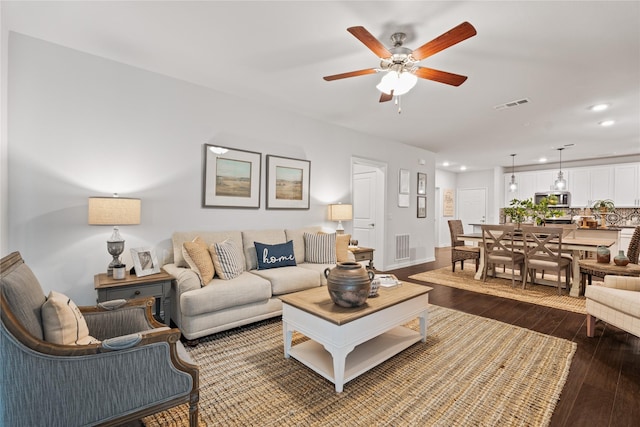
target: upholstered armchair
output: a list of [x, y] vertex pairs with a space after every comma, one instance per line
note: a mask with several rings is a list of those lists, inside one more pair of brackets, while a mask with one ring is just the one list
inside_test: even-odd
[[[0, 307], [1, 311], [0, 346], [1, 379], [0, 392], [0, 426], [43, 426], [120, 425], [179, 404], [189, 403], [190, 426], [196, 426], [198, 422], [199, 379], [197, 366], [193, 365], [179, 340], [181, 331], [169, 328], [154, 319], [150, 311], [155, 299], [123, 300], [111, 301], [96, 307], [76, 307], [70, 299], [53, 292], [46, 298], [37, 279], [17, 251], [0, 260]], [[63, 302], [56, 306], [54, 300]]]
[[639, 337], [640, 337], [640, 277], [634, 277], [607, 275], [604, 279], [604, 286], [595, 285], [587, 286], [585, 294], [586, 298], [587, 324], [587, 336], [591, 337], [595, 336], [596, 318]]

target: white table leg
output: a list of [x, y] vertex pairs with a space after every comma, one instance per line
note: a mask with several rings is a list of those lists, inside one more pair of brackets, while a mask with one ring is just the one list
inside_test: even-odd
[[421, 340], [423, 343], [426, 342], [427, 335], [428, 319], [428, 312], [426, 309], [419, 317], [420, 326]]
[[484, 249], [482, 245], [478, 245], [480, 246], [480, 251], [479, 266], [478, 271], [474, 274], [474, 279], [478, 280], [482, 280], [482, 273], [484, 270], [485, 264], [485, 260]]
[[356, 347], [354, 346], [339, 348], [333, 347], [329, 345], [324, 345], [325, 349], [330, 353], [332, 357], [333, 363], [335, 391], [339, 393], [343, 391], [345, 376], [346, 358], [349, 353]]
[[283, 320], [283, 333], [284, 351], [284, 355], [285, 359], [290, 357], [290, 353], [292, 341], [292, 336], [294, 331], [293, 328], [290, 328], [287, 322]]
[[580, 266], [579, 268], [580, 251], [573, 249], [572, 252], [572, 274], [573, 276], [571, 282], [570, 296], [575, 297], [579, 297], [580, 285]]

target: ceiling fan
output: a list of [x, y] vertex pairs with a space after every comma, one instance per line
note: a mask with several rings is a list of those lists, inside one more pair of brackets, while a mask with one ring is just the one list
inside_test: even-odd
[[441, 51], [477, 34], [474, 27], [469, 22], [464, 22], [429, 42], [414, 50], [402, 46], [406, 38], [406, 34], [400, 32], [392, 34], [391, 41], [394, 46], [388, 49], [362, 26], [351, 27], [346, 29], [381, 59], [379, 68], [372, 68], [322, 77], [327, 81], [330, 81], [382, 72], [386, 73], [377, 87], [382, 93], [379, 102], [385, 102], [408, 92], [416, 83], [417, 77], [455, 86], [461, 85], [468, 77], [434, 69], [417, 66], [418, 62]]

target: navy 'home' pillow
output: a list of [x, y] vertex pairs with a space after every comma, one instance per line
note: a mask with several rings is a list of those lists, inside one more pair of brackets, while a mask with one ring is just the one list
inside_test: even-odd
[[256, 250], [258, 266], [259, 270], [288, 266], [296, 266], [296, 262], [293, 249], [293, 241], [288, 241], [287, 243], [271, 245], [255, 242], [254, 243]]

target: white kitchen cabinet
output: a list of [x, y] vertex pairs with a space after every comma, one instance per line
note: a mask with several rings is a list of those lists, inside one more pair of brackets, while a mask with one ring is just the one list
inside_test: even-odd
[[614, 182], [615, 186], [613, 199], [615, 203], [616, 207], [635, 207], [640, 206], [640, 164], [634, 163], [636, 164], [623, 164], [614, 166]]
[[635, 230], [634, 228], [622, 228], [620, 232], [620, 238], [618, 247], [620, 250], [624, 250], [625, 255], [627, 255], [629, 245], [633, 234]]
[[555, 171], [546, 170], [540, 171], [518, 173], [514, 174], [518, 185], [518, 190], [513, 193], [509, 191], [509, 184], [511, 180], [511, 173], [504, 174], [504, 207], [509, 206], [511, 200], [516, 199], [521, 200], [531, 198], [533, 201], [535, 193], [540, 192], [546, 192], [550, 191], [556, 176]]
[[603, 167], [581, 168], [575, 168], [567, 170], [568, 189], [571, 194], [571, 206], [576, 208], [583, 207], [589, 207], [597, 200], [610, 199], [614, 200], [615, 195], [614, 176], [613, 166], [605, 166]]

